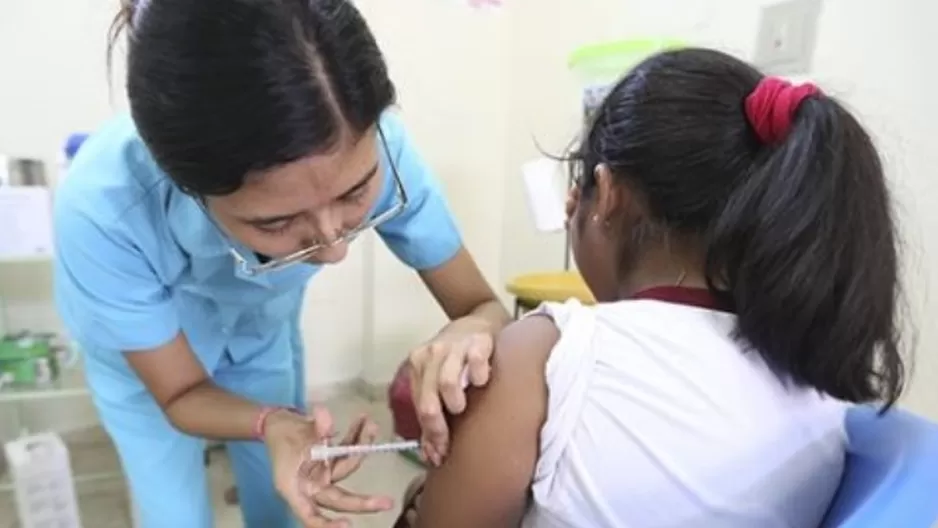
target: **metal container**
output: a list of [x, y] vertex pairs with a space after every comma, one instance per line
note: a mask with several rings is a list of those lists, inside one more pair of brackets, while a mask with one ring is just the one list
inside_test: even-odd
[[47, 168], [46, 165], [42, 160], [30, 158], [20, 158], [0, 155], [0, 186], [48, 186]]

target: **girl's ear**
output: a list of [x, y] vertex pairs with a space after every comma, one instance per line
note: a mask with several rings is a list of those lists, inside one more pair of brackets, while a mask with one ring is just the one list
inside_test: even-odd
[[609, 166], [605, 164], [600, 164], [595, 168], [596, 190], [596, 206], [595, 213], [599, 221], [605, 225], [609, 224], [625, 215], [631, 217], [642, 217], [644, 211], [638, 196], [627, 183], [623, 182], [622, 178], [613, 173]]
[[594, 214], [599, 222], [603, 224], [609, 224], [620, 210], [622, 198], [616, 184], [614, 175], [608, 165], [603, 163], [596, 166], [594, 175], [596, 183], [596, 196]]

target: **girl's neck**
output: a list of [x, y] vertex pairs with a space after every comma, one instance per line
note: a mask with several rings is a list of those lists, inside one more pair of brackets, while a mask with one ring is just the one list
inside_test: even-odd
[[707, 289], [707, 283], [702, 273], [695, 270], [667, 270], [674, 273], [660, 273], [640, 275], [632, 274], [619, 285], [618, 296], [621, 300], [630, 298], [642, 291], [654, 288], [665, 287], [677, 287], [697, 289]]
[[706, 288], [707, 284], [704, 272], [704, 260], [698, 252], [682, 251], [677, 251], [672, 247], [668, 251], [648, 252], [643, 255], [630, 272], [620, 283], [618, 290], [618, 298], [623, 299], [632, 297], [638, 292], [652, 288], [663, 287]]

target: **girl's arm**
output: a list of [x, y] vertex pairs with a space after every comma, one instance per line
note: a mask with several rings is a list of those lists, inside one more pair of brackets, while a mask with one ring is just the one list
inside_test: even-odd
[[491, 379], [487, 387], [471, 390], [466, 412], [453, 419], [451, 448], [442, 466], [430, 470], [420, 502], [417, 527], [476, 528], [517, 527], [524, 514], [539, 452], [539, 433], [546, 416], [547, 394], [544, 370], [550, 351], [560, 336], [549, 317], [534, 316], [512, 324], [502, 330], [496, 342]]

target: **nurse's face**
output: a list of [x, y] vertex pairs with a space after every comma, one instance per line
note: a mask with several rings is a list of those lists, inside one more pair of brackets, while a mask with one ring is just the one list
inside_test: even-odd
[[359, 138], [345, 137], [329, 152], [311, 156], [249, 176], [241, 189], [227, 196], [206, 198], [206, 204], [213, 217], [230, 236], [259, 254], [272, 258], [279, 258], [313, 246], [326, 245], [308, 260], [314, 263], [334, 263], [343, 260], [348, 250], [348, 241], [335, 242], [345, 233], [362, 225], [380, 193], [384, 181], [378, 153], [382, 151], [377, 130], [374, 126]]

